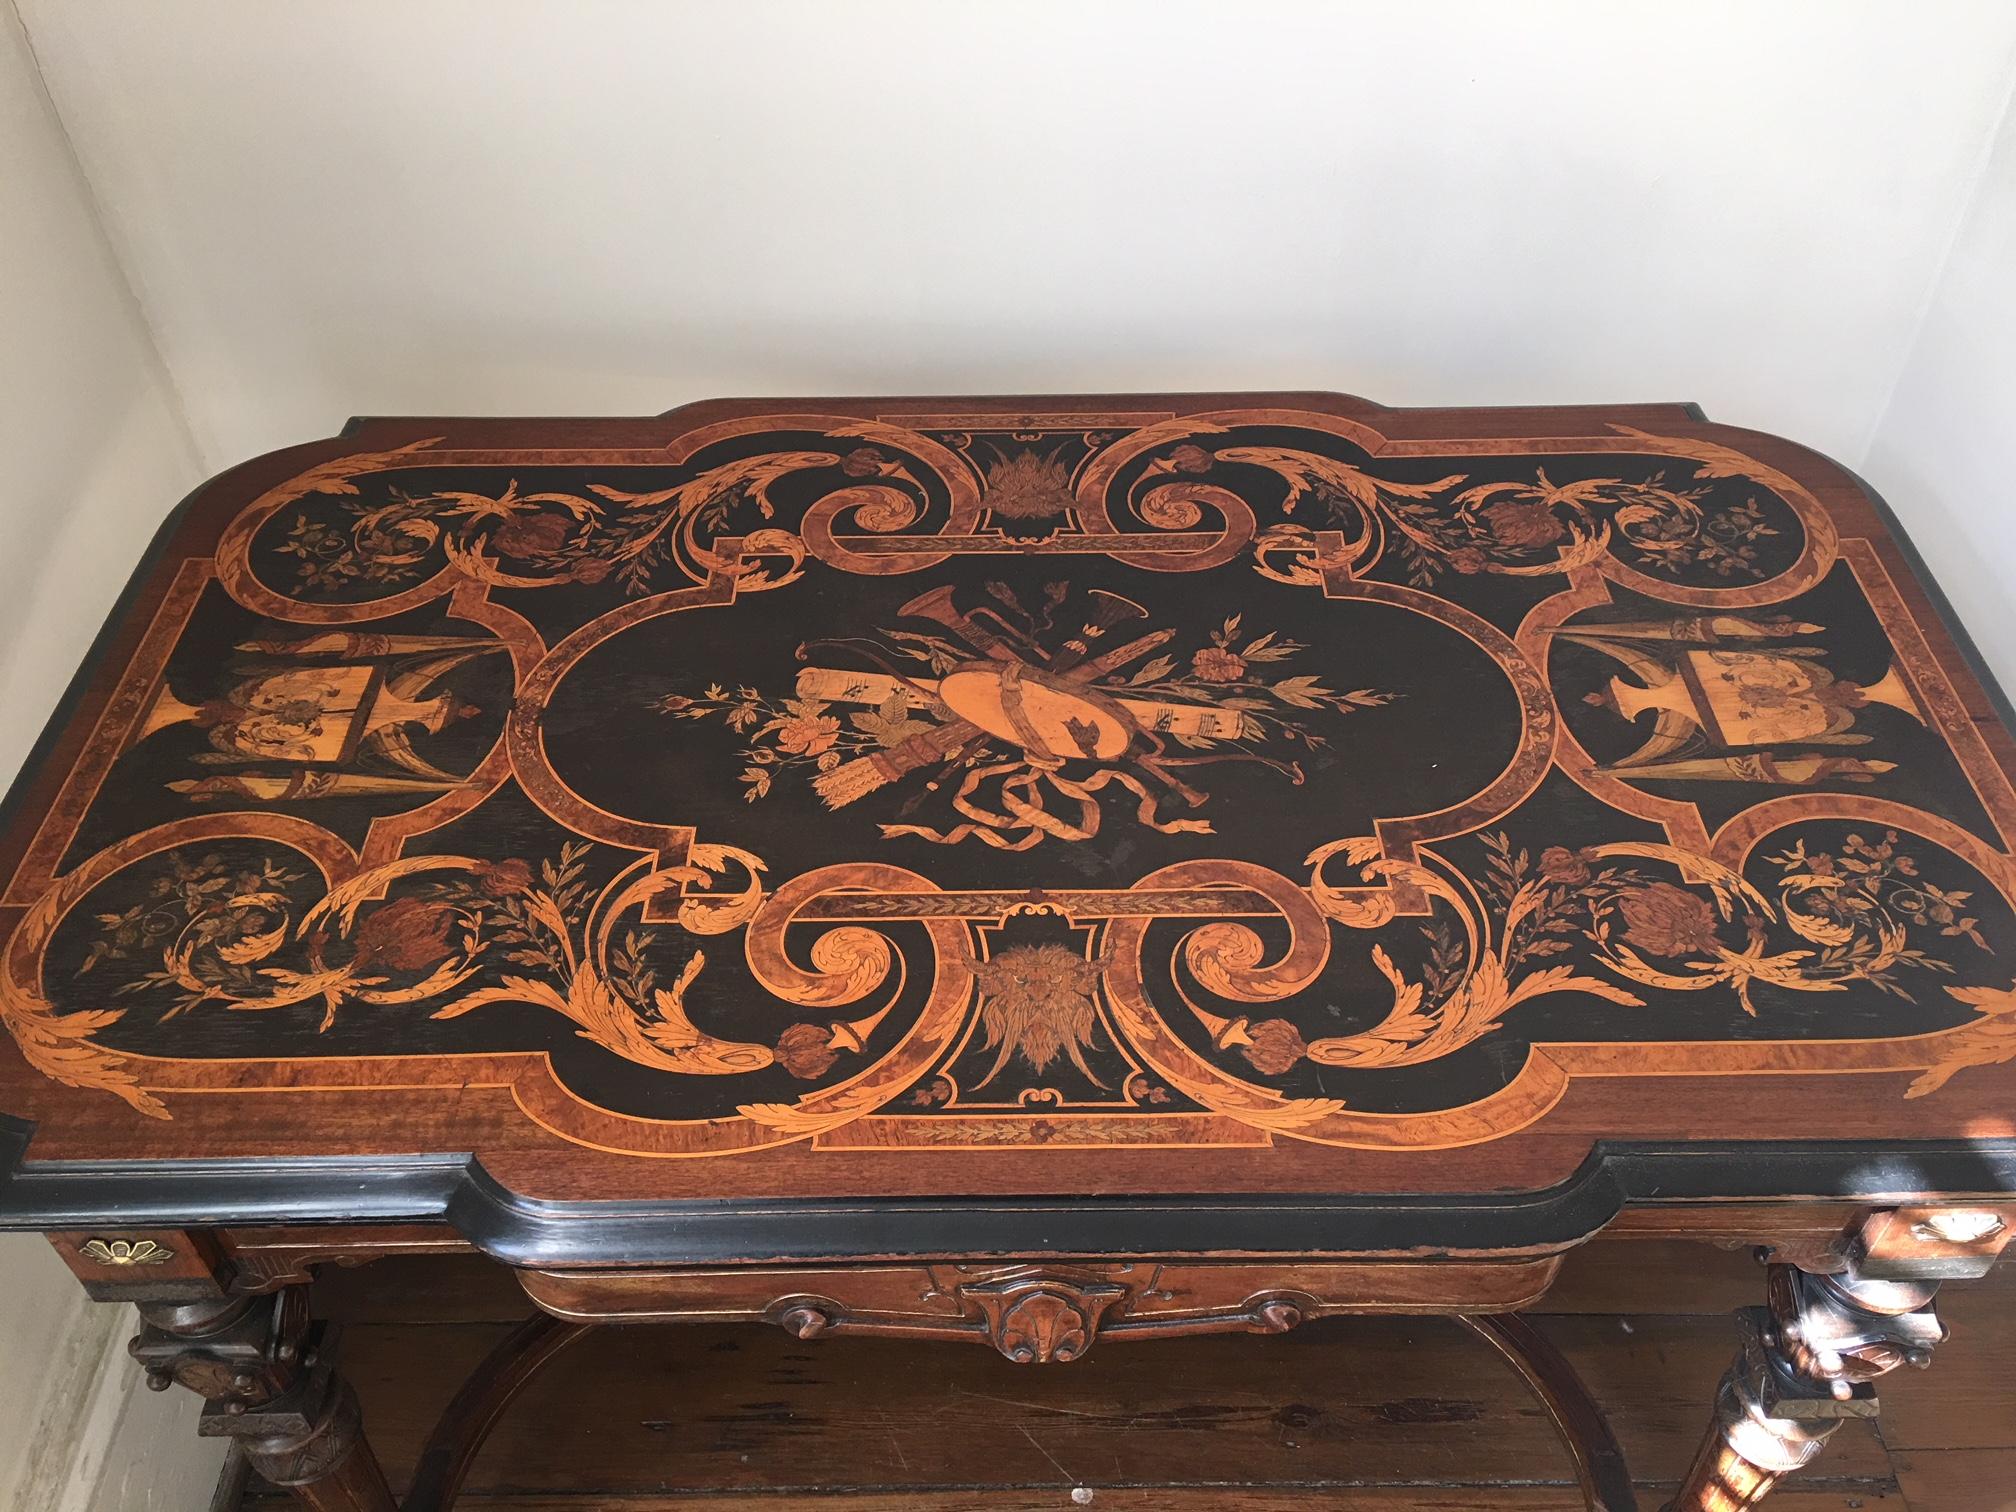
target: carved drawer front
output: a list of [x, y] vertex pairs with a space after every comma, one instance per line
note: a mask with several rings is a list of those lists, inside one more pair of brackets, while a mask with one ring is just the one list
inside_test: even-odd
[[837, 1268], [570, 1270], [523, 1270], [518, 1275], [529, 1296], [548, 1313], [579, 1322], [771, 1321], [804, 1338], [847, 1333], [985, 1342], [1019, 1363], [1064, 1362], [1081, 1357], [1097, 1337], [1152, 1338], [1223, 1332], [1282, 1332], [1312, 1317], [1348, 1313], [1490, 1313], [1514, 1310], [1537, 1300], [1551, 1281], [1561, 1258], [1553, 1255], [1517, 1261], [1160, 1263], [1149, 1261], [1092, 1263], [945, 1263]]

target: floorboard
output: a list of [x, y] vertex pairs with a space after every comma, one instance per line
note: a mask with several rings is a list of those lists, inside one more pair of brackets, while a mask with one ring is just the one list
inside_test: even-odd
[[2016, 1512], [2016, 1449], [1987, 1449], [1983, 1450], [1903, 1451], [1893, 1453], [1893, 1463], [1909, 1512]]

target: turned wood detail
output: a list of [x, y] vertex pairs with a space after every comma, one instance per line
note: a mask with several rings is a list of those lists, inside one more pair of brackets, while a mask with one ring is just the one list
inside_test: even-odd
[[1736, 1512], [1758, 1505], [1785, 1476], [1813, 1461], [1845, 1419], [1878, 1415], [1875, 1381], [1901, 1367], [1925, 1368], [1947, 1332], [1933, 1304], [1941, 1279], [1984, 1273], [2008, 1239], [1999, 1215], [1968, 1210], [1920, 1210], [1872, 1214], [1859, 1229], [1838, 1270], [1819, 1274], [1778, 1262], [1767, 1265], [1767, 1305], [1737, 1315], [1742, 1345], [1721, 1383], [1709, 1434], [1668, 1512]]
[[269, 1296], [237, 1296], [194, 1302], [142, 1302], [141, 1325], [128, 1350], [147, 1372], [147, 1386], [158, 1391], [180, 1384], [205, 1398], [198, 1434], [238, 1439], [254, 1469], [316, 1512], [394, 1512], [394, 1503], [381, 1470], [362, 1433], [361, 1414], [354, 1391], [334, 1370], [334, 1331], [311, 1321], [305, 1289], [291, 1288]]

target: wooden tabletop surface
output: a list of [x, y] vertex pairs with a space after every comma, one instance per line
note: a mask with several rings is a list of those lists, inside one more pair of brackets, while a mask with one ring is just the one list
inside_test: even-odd
[[1787, 441], [1709, 423], [1687, 406], [1395, 411], [1340, 395], [713, 401], [647, 420], [382, 419], [244, 464], [197, 491], [166, 527], [8, 804], [0, 847], [2, 1221], [509, 1214], [522, 1235], [588, 1201], [725, 1225], [826, 1224], [870, 1247], [898, 1215], [935, 1211], [1032, 1231], [1104, 1208], [1145, 1248], [1224, 1221], [1304, 1242], [1339, 1213], [1424, 1244], [1457, 1225], [1506, 1244], [1595, 1227], [1626, 1201], [2016, 1188], [2016, 798], [2007, 714], [1878, 502], [1845, 470]]

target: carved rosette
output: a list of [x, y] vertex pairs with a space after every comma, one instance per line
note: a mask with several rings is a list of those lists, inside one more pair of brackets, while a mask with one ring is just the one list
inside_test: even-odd
[[238, 1439], [254, 1469], [272, 1485], [303, 1488], [301, 1495], [310, 1505], [355, 1508], [359, 1512], [393, 1512], [394, 1505], [374, 1456], [362, 1436], [361, 1413], [354, 1390], [333, 1368], [333, 1331], [311, 1322], [305, 1289], [296, 1286], [271, 1297], [237, 1296], [191, 1304], [151, 1303], [140, 1307], [141, 1326], [128, 1351], [145, 1370], [148, 1388], [161, 1391], [178, 1384], [206, 1399], [198, 1430], [202, 1436]]

